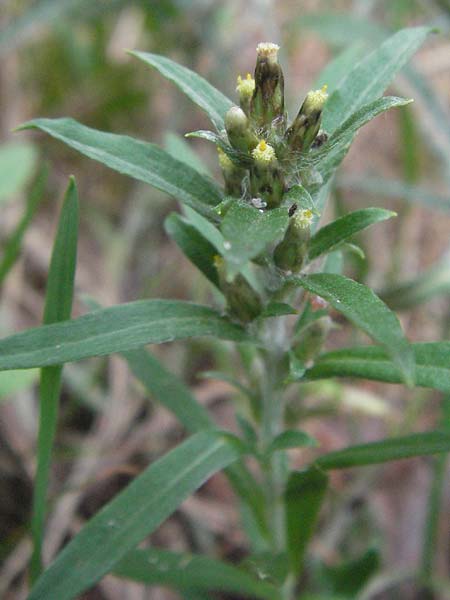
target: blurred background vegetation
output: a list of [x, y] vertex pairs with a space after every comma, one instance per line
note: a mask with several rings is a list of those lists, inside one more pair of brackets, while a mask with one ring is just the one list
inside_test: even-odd
[[[195, 152], [211, 175], [219, 177], [217, 161], [206, 142], [182, 139], [185, 132], [207, 127], [206, 118], [172, 86], [126, 53], [126, 48], [162, 53], [197, 71], [233, 99], [237, 75], [253, 70], [257, 42], [274, 41], [281, 45], [289, 112], [292, 116], [328, 61], [342, 51], [354, 62], [396, 28], [433, 23], [439, 30], [397, 80], [393, 92], [416, 99], [412, 107], [386, 114], [364, 128], [345, 161], [332, 192], [325, 219], [361, 207], [375, 205], [397, 210], [400, 218], [372, 229], [357, 241], [366, 254], [345, 254], [344, 272], [374, 287], [399, 314], [409, 336], [414, 342], [448, 338], [450, 323], [450, 36], [450, 0], [246, 0], [140, 0], [0, 0], [0, 334], [40, 324], [51, 244], [68, 175], [75, 174], [81, 198], [81, 229], [74, 315], [85, 313], [84, 294], [108, 305], [144, 297], [185, 298], [200, 302], [216, 302], [210, 286], [168, 239], [162, 223], [177, 202], [148, 187], [116, 174], [45, 137], [11, 131], [29, 118], [70, 116], [92, 127], [158, 142], [177, 155]], [[312, 551], [321, 569], [312, 569], [308, 589], [331, 590], [326, 568], [359, 557], [369, 546], [380, 552], [375, 584], [363, 598], [448, 599], [450, 496], [445, 457], [404, 461], [381, 468], [337, 474]], [[68, 537], [148, 463], [178, 441], [184, 432], [133, 380], [124, 363], [114, 356], [66, 366], [57, 443], [46, 554], [51, 557]], [[429, 428], [444, 418], [448, 400], [436, 393], [383, 384], [346, 382], [302, 385], [290, 397], [290, 418], [319, 439], [324, 450], [396, 433]], [[0, 374], [0, 597], [17, 600], [26, 596], [26, 566], [31, 550], [26, 528], [29, 520], [37, 422], [36, 371]], [[190, 500], [151, 538], [154, 544], [177, 550], [190, 549], [239, 561], [246, 553], [247, 542], [239, 523], [238, 509], [224, 479], [218, 475]], [[224, 381], [199, 377], [203, 370], [218, 369], [232, 376], [239, 372], [239, 361], [214, 342], [203, 340], [159, 347], [156, 351], [167, 367], [188, 382], [201, 402], [209, 406], [222, 426], [234, 429], [233, 404], [239, 408], [239, 394]], [[179, 597], [164, 589], [145, 590], [109, 576], [83, 599], [167, 599]], [[431, 592], [422, 589], [413, 576], [432, 569], [436, 584]], [[340, 326], [331, 337], [330, 348], [355, 335], [336, 317]], [[292, 459], [300, 468], [304, 456], [293, 452]]]

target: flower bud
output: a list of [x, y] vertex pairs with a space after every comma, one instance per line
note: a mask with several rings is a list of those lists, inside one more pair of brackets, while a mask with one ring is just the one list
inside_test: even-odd
[[247, 153], [251, 151], [258, 143], [258, 139], [256, 135], [251, 129], [248, 118], [243, 110], [236, 106], [232, 106], [225, 116], [225, 126], [230, 144], [236, 149], [242, 152]]
[[254, 320], [262, 311], [262, 305], [260, 297], [250, 285], [243, 275], [239, 273], [231, 282], [227, 281], [225, 263], [223, 258], [217, 255], [214, 259], [214, 263], [218, 274], [220, 287], [226, 298], [230, 314], [244, 323]]
[[252, 152], [252, 156], [254, 163], [250, 170], [250, 189], [252, 196], [261, 198], [266, 204], [268, 208], [274, 208], [280, 204], [284, 190], [284, 179], [273, 147], [264, 140], [261, 140]]
[[284, 238], [275, 249], [274, 254], [274, 261], [277, 267], [286, 271], [296, 272], [300, 270], [307, 254], [310, 235], [310, 228], [313, 217], [312, 211], [308, 209], [300, 209], [291, 218]]
[[250, 114], [250, 107], [251, 101], [255, 88], [255, 81], [252, 77], [249, 72], [244, 80], [239, 74], [237, 81], [237, 85], [236, 90], [239, 95], [239, 100], [241, 109], [245, 112], [247, 116]]
[[306, 365], [311, 361], [319, 354], [327, 338], [330, 331], [333, 327], [333, 322], [329, 316], [325, 316], [312, 323], [303, 333], [300, 340], [292, 349], [293, 352], [297, 359]]
[[297, 116], [291, 126], [286, 132], [285, 136], [288, 144], [292, 150], [305, 152], [310, 148], [320, 130], [321, 119], [323, 108], [328, 97], [326, 90], [328, 86], [323, 86], [323, 89], [308, 92]]
[[285, 110], [284, 107], [284, 77], [281, 67], [278, 62], [278, 54], [279, 46], [272, 43], [260, 43], [257, 47], [257, 61], [255, 71], [255, 89], [251, 100], [250, 113], [252, 119], [257, 127], [269, 128], [275, 119], [279, 119], [284, 123]]
[[225, 152], [219, 147], [217, 147], [218, 157], [225, 183], [225, 193], [231, 196], [240, 197], [242, 192], [242, 182], [245, 175], [246, 171], [234, 164]]

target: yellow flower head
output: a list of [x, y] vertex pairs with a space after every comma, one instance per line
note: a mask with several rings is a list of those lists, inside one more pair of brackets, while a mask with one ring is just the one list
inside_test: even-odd
[[327, 89], [328, 85], [324, 85], [321, 89], [308, 92], [303, 107], [302, 112], [305, 113], [318, 112], [322, 111], [323, 107], [328, 97]]
[[219, 164], [222, 170], [225, 171], [229, 170], [233, 168], [233, 164], [231, 160], [225, 152], [219, 147], [217, 147], [218, 156]]
[[313, 219], [313, 212], [309, 209], [301, 209], [296, 212], [293, 218], [294, 220], [294, 226], [299, 229], [307, 229], [311, 226]]
[[253, 157], [257, 163], [268, 164], [276, 160], [276, 156], [274, 148], [269, 144], [267, 144], [265, 140], [261, 140], [256, 147], [252, 152]]
[[237, 79], [237, 85], [236, 90], [241, 98], [248, 98], [252, 96], [255, 88], [255, 81], [252, 77], [250, 73], [247, 73], [245, 80], [239, 75]]

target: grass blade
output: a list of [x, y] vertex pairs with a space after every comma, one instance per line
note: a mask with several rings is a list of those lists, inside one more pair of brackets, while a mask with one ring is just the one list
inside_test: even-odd
[[191, 437], [147, 468], [128, 486], [94, 516], [62, 551], [51, 566], [39, 579], [30, 594], [29, 600], [47, 600], [54, 598], [60, 600], [70, 600], [77, 597], [115, 567], [122, 558], [172, 514], [185, 499], [215, 473], [239, 458], [239, 448], [231, 438], [217, 432], [201, 432]]
[[[34, 490], [31, 527], [33, 542], [33, 552], [31, 562], [31, 581], [35, 580], [42, 570], [42, 559], [41, 555], [50, 471], [52, 450], [56, 431], [62, 371], [62, 366], [53, 366], [42, 369], [40, 387], [40, 408], [37, 450], [37, 469]], [[43, 323], [49, 324], [70, 319], [72, 305], [77, 252], [78, 228], [78, 197], [74, 179], [72, 177], [66, 192], [53, 248], [47, 284]]]

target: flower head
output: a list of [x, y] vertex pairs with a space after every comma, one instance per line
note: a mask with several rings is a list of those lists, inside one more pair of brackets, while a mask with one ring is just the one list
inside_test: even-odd
[[271, 163], [276, 160], [276, 156], [274, 148], [269, 144], [267, 144], [265, 140], [261, 140], [256, 147], [252, 152], [253, 157], [257, 163], [267, 165]]

